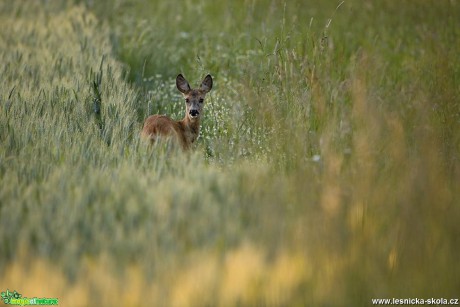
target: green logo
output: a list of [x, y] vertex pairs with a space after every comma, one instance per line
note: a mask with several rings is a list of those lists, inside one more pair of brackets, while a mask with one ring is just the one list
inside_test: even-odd
[[6, 292], [1, 292], [1, 298], [4, 303], [4, 304], [13, 305], [18, 305], [22, 306], [29, 305], [58, 305], [58, 299], [56, 298], [35, 298], [37, 297], [32, 298], [22, 297], [22, 294], [18, 293], [15, 289], [12, 293], [7, 288]]

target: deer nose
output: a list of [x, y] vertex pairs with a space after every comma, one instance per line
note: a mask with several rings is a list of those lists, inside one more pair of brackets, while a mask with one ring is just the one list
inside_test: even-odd
[[190, 110], [189, 114], [193, 117], [195, 117], [199, 115], [199, 114], [198, 110]]

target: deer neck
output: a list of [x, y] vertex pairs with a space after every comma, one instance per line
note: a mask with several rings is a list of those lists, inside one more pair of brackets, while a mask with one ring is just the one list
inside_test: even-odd
[[184, 119], [179, 122], [184, 130], [185, 134], [184, 133], [187, 143], [192, 143], [198, 138], [200, 129], [200, 119], [198, 118], [194, 120], [192, 120], [187, 116], [185, 116]]

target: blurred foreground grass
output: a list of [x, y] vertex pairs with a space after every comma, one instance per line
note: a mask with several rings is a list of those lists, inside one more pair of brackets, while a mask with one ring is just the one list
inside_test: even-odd
[[[14, 289], [28, 297], [58, 297], [62, 306], [109, 305], [334, 305], [364, 305], [374, 297], [458, 297], [460, 286], [459, 249], [460, 217], [460, 144], [460, 61], [460, 6], [454, 1], [413, 3], [388, 1], [306, 4], [301, 1], [221, 1], [217, 3], [198, 1], [30, 2], [4, 1], [0, 4], [0, 208], [0, 290]], [[182, 118], [182, 102], [174, 86], [174, 76], [182, 71], [193, 84], [210, 72], [217, 83], [208, 100], [202, 134], [195, 151], [186, 155], [170, 151], [167, 147], [149, 148], [138, 139], [138, 132], [147, 114], [166, 113]], [[100, 128], [93, 112], [95, 96], [91, 83], [99, 79], [102, 105]]]

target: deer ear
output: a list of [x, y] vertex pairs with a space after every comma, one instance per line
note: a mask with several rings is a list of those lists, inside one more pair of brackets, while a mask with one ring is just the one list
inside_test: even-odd
[[184, 75], [180, 74], [176, 77], [176, 83], [177, 89], [181, 92], [185, 94], [186, 93], [191, 90], [191, 89], [188, 82], [187, 81], [183, 76]]
[[210, 91], [211, 90], [213, 85], [213, 81], [211, 75], [208, 74], [204, 79], [201, 84], [200, 89], [206, 92], [206, 93]]

